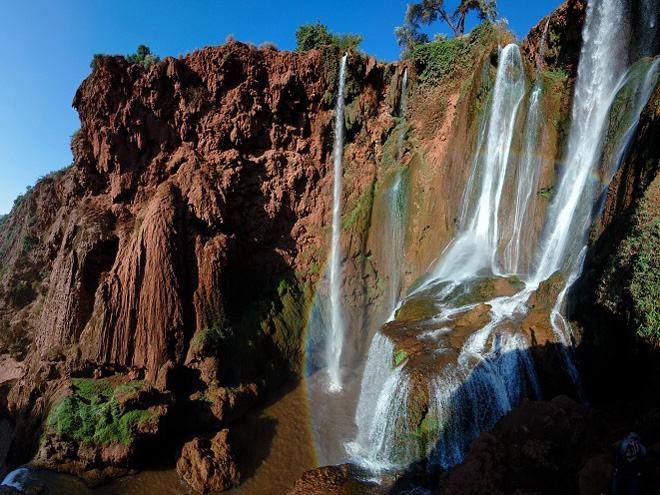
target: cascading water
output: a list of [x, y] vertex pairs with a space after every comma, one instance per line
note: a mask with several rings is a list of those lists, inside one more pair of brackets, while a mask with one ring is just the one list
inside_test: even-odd
[[[357, 438], [347, 446], [348, 451], [362, 464], [377, 471], [403, 465], [434, 450], [433, 456], [441, 465], [449, 465], [461, 457], [464, 448], [477, 432], [481, 432], [526, 395], [540, 395], [531, 359], [524, 339], [507, 332], [497, 332], [497, 326], [507, 317], [520, 313], [526, 297], [520, 296], [490, 301], [492, 320], [480, 331], [472, 335], [463, 334], [447, 341], [451, 329], [442, 327], [443, 322], [449, 323], [454, 315], [475, 309], [476, 305], [443, 306], [435, 318], [433, 329], [428, 331], [408, 330], [417, 339], [434, 348], [433, 358], [445, 363], [431, 381], [419, 376], [415, 368], [393, 357], [393, 353], [402, 360], [406, 353], [382, 342], [388, 338], [378, 333], [374, 338], [363, 378], [361, 394], [356, 414]], [[418, 289], [416, 293], [433, 292], [433, 298], [446, 297], [466, 280], [475, 279], [490, 269], [495, 270], [498, 235], [499, 210], [518, 111], [525, 92], [524, 72], [519, 47], [509, 44], [501, 52], [488, 122], [481, 135], [478, 149], [484, 149], [486, 154], [477, 153], [468, 187], [474, 188], [474, 194], [467, 193], [466, 206], [469, 210], [464, 229], [442, 259], [432, 281]], [[414, 404], [416, 394], [429, 397], [425, 419], [428, 434], [417, 431], [408, 411], [417, 408]], [[425, 383], [426, 390], [419, 393], [410, 393], [418, 383]], [[448, 450], [434, 451], [435, 443], [446, 446]], [[445, 284], [437, 293], [438, 283]]]
[[[588, 6], [565, 165], [560, 172], [538, 247], [530, 242], [531, 221], [525, 221], [535, 196], [539, 163], [530, 158], [538, 144], [542, 120], [540, 100], [542, 96], [539, 76], [529, 98], [522, 144], [522, 159], [514, 160], [510, 152], [519, 107], [526, 91], [518, 47], [509, 46], [502, 49], [487, 122], [482, 126], [472, 169], [464, 197], [459, 234], [441, 257], [430, 278], [399, 304], [400, 310], [431, 307], [436, 313], [423, 313], [409, 321], [398, 314], [374, 336], [362, 382], [362, 390], [356, 414], [357, 436], [345, 447], [357, 462], [374, 471], [402, 467], [422, 456], [446, 468], [461, 460], [469, 442], [525, 397], [541, 397], [527, 335], [517, 327], [530, 311], [527, 301], [542, 282], [561, 269], [566, 281], [547, 316], [567, 372], [581, 394], [580, 383], [572, 352], [571, 329], [562, 313], [568, 289], [580, 274], [589, 229], [598, 192], [598, 172], [606, 185], [613, 172], [599, 169], [605, 148], [616, 165], [622, 161], [639, 119], [639, 115], [657, 81], [658, 62], [646, 65], [644, 75], [626, 84], [627, 52], [624, 48], [627, 15], [622, 0], [593, 0]], [[491, 283], [487, 277], [493, 274], [514, 284], [511, 275], [520, 274], [527, 279], [513, 296], [502, 296], [470, 303], [470, 295]], [[516, 177], [514, 197], [514, 236], [502, 250], [505, 232], [500, 223], [509, 211], [501, 211], [504, 181], [513, 162], [519, 168], [508, 176]], [[625, 119], [608, 118], [616, 95], [627, 110]], [[609, 123], [625, 130], [613, 139], [606, 131]], [[520, 255], [536, 249], [536, 254], [523, 264]]]
[[408, 97], [407, 93], [408, 83], [408, 70], [406, 67], [403, 72], [401, 87], [401, 92], [399, 102], [399, 127], [400, 131], [397, 139], [396, 156], [396, 160], [400, 163], [402, 156], [405, 137], [405, 129], [406, 121], [407, 103]]
[[524, 73], [520, 51], [516, 45], [511, 44], [502, 49], [493, 95], [488, 124], [481, 136], [478, 151], [473, 162], [472, 173], [468, 185], [476, 195], [468, 191], [466, 204], [467, 224], [444, 256], [433, 274], [433, 281], [447, 281], [458, 282], [473, 278], [485, 269], [492, 268], [496, 274], [500, 270], [495, 266], [499, 231], [499, 211], [518, 109], [525, 93]]
[[543, 62], [549, 23], [549, 19], [545, 26], [539, 52], [539, 62], [537, 68], [536, 80], [530, 96], [523, 141], [523, 148], [519, 163], [515, 173], [516, 190], [515, 191], [513, 224], [510, 239], [503, 252], [503, 258], [502, 262], [505, 270], [511, 273], [521, 273], [527, 271], [528, 266], [523, 266], [524, 247], [529, 245], [533, 219], [533, 215], [540, 175], [541, 165], [537, 152], [539, 135], [541, 128], [541, 105], [542, 87], [541, 70]]
[[569, 273], [576, 269], [577, 254], [580, 252], [590, 225], [592, 207], [596, 190], [594, 181], [590, 180], [602, 151], [604, 130], [608, 113], [619, 83], [626, 69], [627, 52], [619, 34], [626, 31], [626, 17], [623, 0], [603, 0], [588, 3], [583, 38], [583, 43], [574, 98], [571, 129], [568, 140], [568, 154], [550, 207], [540, 250], [536, 260], [536, 270], [530, 279], [530, 285], [535, 286], [564, 267]]
[[340, 237], [341, 233], [342, 168], [344, 135], [344, 98], [347, 60], [348, 54], [344, 54], [341, 60], [338, 93], [335, 109], [335, 137], [333, 153], [334, 175], [333, 197], [332, 240], [329, 269], [330, 273], [330, 298], [331, 310], [330, 330], [326, 345], [326, 361], [329, 378], [329, 389], [334, 392], [342, 391], [341, 357], [345, 333], [342, 310], [341, 295]]
[[[615, 96], [612, 101], [621, 100], [621, 107], [631, 107], [618, 119], [610, 115], [609, 127], [615, 127], [617, 131], [607, 144], [610, 153], [606, 153], [602, 160], [597, 160], [593, 166], [600, 169], [600, 174], [602, 178], [602, 189], [594, 188], [593, 198], [601, 197], [601, 204], [597, 205], [596, 211], [602, 211], [605, 205], [606, 192], [612, 177], [623, 162], [635, 133], [642, 111], [649, 99], [657, 83], [660, 69], [660, 59], [650, 63], [649, 59], [643, 59], [631, 67], [614, 90]], [[576, 262], [568, 272], [569, 277], [552, 310], [550, 320], [555, 334], [564, 345], [561, 348], [564, 365], [566, 370], [576, 385], [580, 396], [584, 398], [577, 369], [575, 365], [575, 356], [570, 340], [572, 332], [569, 324], [564, 315], [567, 295], [569, 289], [580, 275], [586, 251], [586, 244], [584, 240]], [[615, 105], [611, 106], [609, 114], [612, 114]], [[602, 126], [604, 133], [607, 122]], [[594, 211], [593, 207], [588, 219]]]

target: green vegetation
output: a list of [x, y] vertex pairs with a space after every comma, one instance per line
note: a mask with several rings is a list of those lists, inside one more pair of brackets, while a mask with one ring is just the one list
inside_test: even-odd
[[106, 56], [106, 54], [100, 53], [95, 53], [92, 58], [90, 62], [90, 68], [91, 68], [93, 72], [97, 67], [101, 59]]
[[[136, 53], [125, 56], [126, 61], [131, 64], [139, 64], [146, 70], [160, 61], [160, 57], [152, 53], [149, 47], [140, 43], [137, 49]], [[108, 56], [107, 54], [99, 53], [95, 53], [90, 63], [90, 67], [93, 71], [97, 68], [99, 63], [103, 58]]]
[[259, 50], [267, 50], [278, 51], [278, 45], [273, 42], [267, 41], [263, 41], [259, 46]]
[[23, 236], [22, 242], [22, 246], [24, 251], [28, 252], [32, 250], [36, 247], [37, 247], [39, 243], [39, 239], [36, 237], [27, 234]]
[[416, 297], [406, 301], [404, 305], [397, 310], [395, 317], [396, 321], [417, 321], [427, 319], [436, 315], [438, 311], [433, 298], [426, 298]]
[[422, 81], [437, 85], [441, 84], [445, 79], [453, 77], [457, 71], [470, 65], [477, 47], [485, 47], [491, 43], [495, 34], [497, 25], [489, 22], [484, 22], [479, 25], [466, 37], [442, 39], [414, 47], [411, 53], [411, 60], [415, 65]]
[[321, 24], [319, 20], [315, 24], [311, 24], [301, 25], [295, 34], [297, 45], [297, 51], [301, 52], [312, 49], [317, 49], [323, 46], [329, 45], [337, 47], [342, 51], [346, 51], [357, 48], [364, 38], [361, 34], [352, 34], [334, 33], [328, 30], [327, 25]]
[[10, 324], [6, 319], [0, 319], [0, 353], [9, 353], [12, 358], [19, 361], [24, 359], [30, 340], [27, 330], [23, 321], [14, 324]]
[[12, 305], [16, 308], [22, 307], [29, 303], [33, 298], [35, 294], [34, 290], [28, 282], [23, 280], [9, 290], [9, 299]]
[[629, 242], [639, 247], [631, 266], [633, 270], [628, 290], [633, 300], [634, 319], [638, 335], [660, 343], [660, 216], [655, 219], [638, 227]]
[[394, 359], [395, 367], [398, 366], [404, 361], [408, 358], [408, 353], [403, 349], [399, 349], [395, 351], [394, 355]]
[[559, 83], [560, 84], [565, 84], [570, 76], [566, 70], [560, 67], [554, 67], [553, 69], [543, 72], [542, 75], [545, 83], [554, 85]]
[[79, 129], [74, 132], [70, 137], [70, 147], [73, 149], [75, 146], [83, 137], [82, 129], [79, 128]]
[[367, 228], [371, 213], [371, 209], [373, 204], [375, 187], [373, 182], [370, 182], [366, 188], [358, 196], [358, 193], [353, 194], [349, 199], [347, 207], [348, 213], [342, 220], [342, 227], [346, 230], [360, 230], [353, 227], [359, 226], [360, 229], [364, 227]]
[[[394, 29], [399, 44], [404, 50], [402, 54], [402, 59], [408, 58], [418, 47], [429, 43], [429, 36], [420, 32], [422, 25], [430, 26], [439, 19], [444, 20], [452, 30], [456, 37], [463, 37], [465, 28], [465, 20], [468, 14], [473, 11], [477, 13], [478, 18], [489, 23], [497, 18], [496, 5], [495, 0], [461, 0], [456, 10], [451, 14], [445, 9], [444, 0], [423, 0], [418, 4], [408, 4], [404, 25]], [[446, 37], [442, 34], [434, 36], [434, 42], [443, 41]]]
[[420, 448], [420, 452], [423, 456], [427, 452], [429, 447], [431, 447], [433, 442], [438, 439], [438, 435], [441, 430], [441, 424], [436, 414], [429, 411], [424, 417], [419, 426], [411, 433], [419, 440]]
[[554, 195], [554, 186], [549, 186], [547, 187], [542, 188], [536, 193], [539, 195], [548, 200], [552, 200], [552, 199]]
[[303, 286], [296, 275], [291, 274], [280, 279], [277, 288], [277, 296], [269, 303], [267, 312], [260, 325], [263, 334], [270, 337], [281, 355], [285, 358], [291, 374], [297, 376], [301, 371], [302, 360], [301, 349], [303, 344], [302, 340], [312, 302], [312, 293]]
[[146, 70], [160, 61], [160, 57], [155, 55], [151, 52], [150, 48], [142, 44], [138, 46], [136, 53], [132, 54], [125, 57], [127, 62], [133, 64], [137, 64], [142, 65]]
[[145, 386], [144, 382], [133, 382], [114, 388], [110, 381], [106, 379], [73, 379], [73, 394], [64, 398], [52, 408], [47, 420], [47, 425], [51, 427], [60, 435], [66, 438], [87, 444], [107, 445], [114, 442], [126, 445], [131, 444], [134, 438], [134, 430], [136, 426], [157, 419], [158, 414], [152, 410], [146, 409], [124, 410], [116, 397], [120, 393], [136, 391]]
[[223, 343], [229, 338], [233, 337], [233, 333], [230, 327], [226, 327], [216, 323], [215, 325], [204, 330], [194, 337], [191, 344], [191, 348], [196, 349], [206, 350], [212, 354], [217, 350], [223, 347]]

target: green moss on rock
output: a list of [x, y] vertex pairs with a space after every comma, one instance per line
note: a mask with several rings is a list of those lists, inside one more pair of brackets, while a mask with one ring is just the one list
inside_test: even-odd
[[109, 380], [101, 379], [73, 379], [73, 394], [65, 397], [53, 407], [47, 419], [46, 424], [54, 429], [56, 433], [66, 439], [73, 440], [86, 444], [107, 445], [114, 442], [124, 445], [129, 445], [135, 440], [135, 428], [147, 422], [158, 420], [159, 415], [156, 408], [125, 410], [115, 396], [119, 393], [136, 392], [147, 385], [143, 382], [134, 382], [114, 387]]
[[436, 307], [434, 299], [430, 298], [415, 297], [415, 298], [407, 300], [396, 313], [395, 319], [398, 321], [415, 321], [427, 319], [437, 314], [438, 311]]

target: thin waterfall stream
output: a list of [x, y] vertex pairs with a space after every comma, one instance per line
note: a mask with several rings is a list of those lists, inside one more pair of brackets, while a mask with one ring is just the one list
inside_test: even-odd
[[338, 392], [342, 390], [341, 357], [345, 337], [344, 318], [342, 312], [341, 287], [342, 286], [340, 257], [341, 215], [342, 181], [342, 168], [344, 137], [344, 99], [346, 76], [346, 69], [348, 54], [344, 54], [341, 60], [337, 100], [335, 108], [335, 125], [333, 157], [334, 173], [331, 250], [329, 267], [330, 275], [330, 303], [331, 318], [326, 347], [326, 360], [329, 379], [329, 391]]
[[405, 238], [407, 213], [406, 208], [406, 194], [404, 180], [404, 172], [402, 162], [406, 128], [406, 114], [408, 79], [408, 70], [406, 67], [403, 72], [398, 114], [399, 122], [397, 127], [399, 133], [396, 140], [395, 163], [396, 169], [391, 187], [388, 192], [388, 201], [389, 211], [388, 224], [384, 231], [383, 245], [388, 246], [387, 250], [389, 259], [389, 293], [388, 308], [393, 311], [398, 301], [401, 289], [402, 258], [405, 253]]

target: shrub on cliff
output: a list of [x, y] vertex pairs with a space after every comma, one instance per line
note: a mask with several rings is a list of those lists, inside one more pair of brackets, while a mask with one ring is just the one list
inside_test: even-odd
[[[149, 47], [142, 44], [138, 46], [136, 53], [125, 56], [126, 61], [131, 64], [137, 64], [142, 65], [146, 70], [160, 61], [160, 57], [152, 53]], [[90, 69], [95, 70], [101, 59], [109, 55], [101, 53], [95, 53], [90, 63]]]
[[316, 24], [311, 24], [301, 25], [295, 34], [297, 45], [297, 51], [301, 52], [311, 49], [317, 49], [323, 46], [330, 45], [335, 46], [344, 51], [357, 48], [364, 38], [361, 34], [354, 34], [334, 33], [328, 30], [327, 26], [321, 23], [317, 20]]
[[278, 45], [274, 43], [269, 41], [265, 41], [259, 45], [259, 49], [262, 50], [267, 50], [278, 51]]
[[160, 57], [157, 56], [152, 53], [149, 47], [142, 44], [138, 46], [136, 53], [126, 56], [127, 63], [136, 64], [140, 64], [146, 69], [154, 65], [160, 61]]
[[454, 72], [468, 66], [470, 61], [474, 56], [475, 50], [488, 47], [501, 27], [496, 23], [484, 22], [474, 28], [469, 36], [458, 38], [445, 38], [439, 37], [433, 42], [417, 46], [412, 50], [411, 59], [421, 77], [421, 81], [438, 84], [446, 77], [453, 77]]
[[95, 70], [99, 62], [102, 58], [106, 56], [105, 54], [99, 53], [95, 53], [93, 56], [92, 60], [90, 62], [90, 69]]

